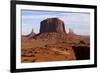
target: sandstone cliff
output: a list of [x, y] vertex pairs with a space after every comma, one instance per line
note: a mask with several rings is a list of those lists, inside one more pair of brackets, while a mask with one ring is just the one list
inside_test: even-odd
[[65, 33], [65, 31], [64, 22], [61, 20], [57, 18], [48, 18], [46, 19], [42, 21], [41, 20], [40, 27], [40, 33], [48, 32], [52, 32]]

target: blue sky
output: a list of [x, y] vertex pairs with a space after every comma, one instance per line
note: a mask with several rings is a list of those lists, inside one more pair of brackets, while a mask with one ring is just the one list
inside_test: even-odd
[[22, 24], [21, 22], [22, 26], [22, 35], [26, 35], [30, 33], [32, 29], [33, 29], [35, 33], [39, 33], [40, 26], [40, 22], [45, 19], [47, 18], [51, 18], [56, 17], [62, 20], [63, 21], [64, 21], [66, 32], [68, 32], [69, 28], [73, 29], [74, 32], [79, 35], [90, 35], [90, 14], [89, 13], [85, 13], [81, 12], [82, 13], [74, 12], [61, 12], [47, 11], [36, 11], [32, 10], [34, 11], [30, 10], [21, 10], [21, 20]]

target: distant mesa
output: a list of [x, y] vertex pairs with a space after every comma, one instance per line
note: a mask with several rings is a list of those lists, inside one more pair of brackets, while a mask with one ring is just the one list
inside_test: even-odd
[[46, 19], [42, 21], [41, 20], [40, 27], [40, 33], [49, 32], [55, 32], [62, 33], [66, 33], [65, 30], [64, 22], [58, 18], [48, 18]]

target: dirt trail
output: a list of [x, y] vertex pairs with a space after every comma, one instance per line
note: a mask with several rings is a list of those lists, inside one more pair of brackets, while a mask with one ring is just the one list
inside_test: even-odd
[[51, 50], [56, 52], [60, 52], [58, 53], [66, 55], [67, 53], [67, 55], [71, 53], [69, 52], [67, 52], [59, 50], [56, 48], [52, 48]]

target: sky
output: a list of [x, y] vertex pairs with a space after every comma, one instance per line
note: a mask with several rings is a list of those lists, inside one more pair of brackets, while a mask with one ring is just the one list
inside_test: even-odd
[[43, 11], [29, 10], [21, 10], [21, 17], [22, 31], [22, 35], [26, 35], [30, 33], [32, 30], [33, 29], [35, 33], [39, 33], [40, 26], [40, 22], [45, 19], [49, 18], [53, 18], [54, 17], [55, 18], [56, 17], [62, 20], [63, 22], [64, 20], [65, 28], [66, 32], [69, 32], [69, 28], [73, 30], [74, 32], [75, 33], [79, 35], [90, 35], [90, 13], [82, 12], [78, 13], [80, 12], [69, 12], [65, 11], [67, 12], [55, 11], [57, 12], [53, 11]]

